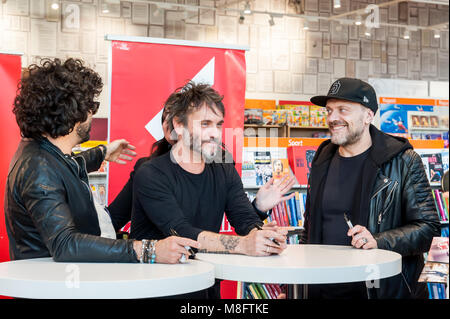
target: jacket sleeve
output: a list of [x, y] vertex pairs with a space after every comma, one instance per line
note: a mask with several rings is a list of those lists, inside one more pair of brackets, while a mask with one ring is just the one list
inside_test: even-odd
[[402, 200], [402, 219], [405, 221], [403, 226], [373, 235], [377, 242], [378, 248], [395, 251], [403, 256], [415, 255], [426, 252], [429, 250], [433, 237], [440, 236], [440, 223], [435, 206], [431, 188], [428, 181], [420, 156], [412, 150], [408, 150], [403, 154], [403, 158], [409, 162], [404, 167], [402, 172], [403, 176]]
[[34, 224], [53, 259], [58, 262], [137, 262], [137, 258], [133, 248], [133, 240], [115, 240], [81, 233], [77, 230], [72, 217], [73, 213], [66, 201], [67, 195], [62, 180], [49, 164], [39, 159], [39, 169], [31, 165], [17, 187], [24, 206], [29, 213]]
[[88, 173], [97, 171], [100, 167], [104, 159], [104, 155], [100, 146], [98, 146], [82, 152], [76, 155], [83, 157], [86, 163], [86, 168]]
[[232, 226], [234, 227], [237, 234], [243, 236], [247, 235], [257, 223], [260, 227], [264, 224], [252, 205], [244, 191], [242, 181], [234, 166], [225, 164], [226, 166], [226, 177], [228, 186], [227, 189], [227, 195], [225, 211], [227, 218]]

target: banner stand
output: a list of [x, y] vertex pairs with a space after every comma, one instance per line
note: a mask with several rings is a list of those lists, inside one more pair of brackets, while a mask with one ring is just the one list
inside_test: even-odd
[[[109, 60], [109, 76], [108, 80], [109, 108], [108, 142], [123, 137], [136, 146], [137, 158], [130, 164], [121, 167], [113, 164], [108, 169], [108, 194], [109, 202], [115, 198], [125, 184], [136, 159], [149, 155], [151, 145], [164, 136], [161, 124], [161, 119], [164, 103], [170, 94], [190, 81], [209, 84], [224, 97], [225, 112], [223, 142], [234, 156], [237, 170], [241, 175], [243, 143], [243, 133], [246, 77], [245, 53], [250, 47], [242, 46], [204, 43], [191, 41], [158, 38], [106, 35], [105, 40], [111, 41]], [[229, 298], [236, 298], [236, 283], [228, 289], [222, 289], [222, 297]], [[225, 217], [221, 231], [231, 235], [233, 231]]]

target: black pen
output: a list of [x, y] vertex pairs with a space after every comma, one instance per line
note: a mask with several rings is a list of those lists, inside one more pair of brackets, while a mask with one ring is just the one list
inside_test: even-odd
[[[280, 245], [274, 238], [270, 238], [271, 241], [277, 245], [280, 246]], [[255, 227], [259, 230], [264, 230], [257, 224], [255, 224]]]
[[[191, 257], [195, 257], [195, 253], [191, 247], [189, 246], [185, 246], [186, 249], [190, 252], [191, 256]], [[171, 228], [170, 231], [171, 235], [174, 236], [181, 237], [175, 230]]]

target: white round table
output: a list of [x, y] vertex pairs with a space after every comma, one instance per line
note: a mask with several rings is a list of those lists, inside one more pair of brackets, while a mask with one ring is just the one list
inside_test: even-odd
[[350, 246], [318, 245], [288, 245], [287, 249], [280, 254], [266, 257], [256, 257], [241, 255], [206, 253], [200, 253], [196, 255], [198, 260], [212, 263], [215, 267], [215, 277], [219, 279], [238, 281], [266, 283], [295, 284], [324, 284], [353, 282], [375, 280], [395, 276], [401, 272], [401, 255], [395, 252], [377, 249], [367, 250], [357, 249]]
[[189, 259], [187, 263], [170, 265], [166, 264], [98, 263], [69, 263], [55, 262], [50, 258], [38, 258], [0, 263], [0, 295], [23, 298], [62, 299], [95, 299], [140, 298], [161, 297], [186, 293], [197, 291], [211, 287], [215, 282], [213, 265], [208, 263]]

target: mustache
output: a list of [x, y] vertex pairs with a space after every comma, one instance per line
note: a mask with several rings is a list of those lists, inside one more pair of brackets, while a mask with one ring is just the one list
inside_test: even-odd
[[344, 125], [348, 125], [348, 123], [344, 121], [331, 121], [333, 122], [329, 122], [329, 124], [328, 124], [330, 128], [334, 127], [335, 126]]
[[220, 143], [220, 139], [212, 138], [207, 140], [202, 140], [201, 142], [202, 144], [207, 143], [214, 143], [218, 145], [222, 144]]

